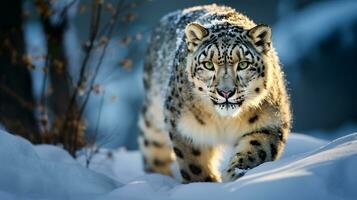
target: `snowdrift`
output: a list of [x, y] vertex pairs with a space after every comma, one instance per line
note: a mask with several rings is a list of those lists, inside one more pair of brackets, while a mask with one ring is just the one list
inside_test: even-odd
[[291, 134], [288, 140], [286, 151], [280, 160], [263, 164], [249, 171], [245, 176], [234, 182], [226, 183], [204, 183], [180, 184], [179, 180], [157, 174], [146, 174], [142, 171], [140, 155], [137, 151], [129, 152], [123, 149], [112, 151], [102, 149], [94, 156], [89, 169], [83, 166], [84, 157], [79, 157], [77, 161], [72, 158], [64, 151], [58, 147], [47, 145], [34, 146], [23, 139], [9, 134], [0, 130], [0, 199], [126, 199], [153, 199], [157, 200], [166, 199], [220, 199], [224, 200], [233, 199], [290, 199], [357, 199], [357, 144], [357, 133], [348, 135], [333, 141], [329, 142], [298, 134]]

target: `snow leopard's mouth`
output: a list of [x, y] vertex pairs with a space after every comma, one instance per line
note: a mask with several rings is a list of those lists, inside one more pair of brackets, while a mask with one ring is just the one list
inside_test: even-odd
[[243, 101], [233, 102], [231, 102], [227, 100], [224, 102], [220, 103], [212, 99], [210, 100], [212, 101], [214, 105], [222, 107], [222, 106], [225, 107], [229, 108], [230, 107], [237, 107], [241, 106], [241, 105]]
[[214, 105], [215, 110], [216, 110], [219, 115], [224, 117], [231, 116], [236, 116], [240, 109], [241, 102], [234, 103], [226, 100], [225, 102], [219, 103], [215, 101], [212, 101]]
[[236, 105], [238, 104], [228, 103], [230, 102], [226, 102], [224, 103], [220, 103], [215, 105], [217, 106], [221, 109], [226, 109], [226, 110], [230, 109], [234, 109], [240, 106]]

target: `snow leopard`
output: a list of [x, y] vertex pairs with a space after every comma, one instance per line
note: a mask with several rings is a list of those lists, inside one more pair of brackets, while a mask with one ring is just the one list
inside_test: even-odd
[[[145, 92], [143, 105], [139, 118], [139, 126], [140, 132], [138, 140], [139, 148], [142, 153], [145, 171], [173, 176], [172, 167], [173, 162], [177, 163], [181, 177], [182, 183], [199, 182], [222, 182], [233, 181], [241, 177], [249, 170], [265, 162], [277, 160], [282, 153], [291, 125], [291, 115], [289, 97], [287, 93], [284, 75], [276, 52], [272, 44], [272, 30], [268, 25], [262, 24], [257, 25], [251, 19], [232, 8], [213, 4], [193, 7], [170, 13], [162, 18], [152, 32], [144, 62], [143, 84]], [[222, 154], [222, 150], [227, 147], [233, 149], [227, 166], [222, 166], [224, 170], [219, 170]]]

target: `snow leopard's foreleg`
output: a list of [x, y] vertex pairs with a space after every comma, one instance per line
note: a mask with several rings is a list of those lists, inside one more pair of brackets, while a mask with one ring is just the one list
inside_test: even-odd
[[283, 150], [287, 133], [287, 130], [281, 129], [267, 129], [245, 134], [241, 137], [238, 142], [234, 149], [234, 153], [230, 160], [228, 165], [223, 172], [222, 177], [223, 181], [230, 181], [235, 180], [245, 174], [247, 170], [251, 169], [265, 162], [276, 160], [279, 157]]
[[140, 130], [139, 143], [139, 147], [143, 157], [144, 169], [147, 172], [156, 173], [160, 173], [166, 175], [172, 176], [171, 168], [171, 164], [174, 160], [175, 157], [172, 150], [171, 143], [168, 136], [167, 132], [163, 129], [158, 127], [156, 122], [154, 121], [155, 117], [155, 113], [152, 109], [152, 105], [148, 104], [144, 104], [142, 111], [139, 118], [139, 126]]
[[219, 147], [201, 146], [196, 145], [190, 140], [181, 136], [175, 129], [170, 129], [170, 137], [173, 144], [173, 148], [179, 168], [183, 183], [196, 182], [221, 182], [220, 174], [217, 168], [218, 157], [220, 156]]

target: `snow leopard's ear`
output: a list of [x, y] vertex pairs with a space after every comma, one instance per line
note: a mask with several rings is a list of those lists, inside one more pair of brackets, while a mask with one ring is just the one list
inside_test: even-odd
[[272, 31], [270, 27], [262, 24], [263, 25], [258, 25], [248, 31], [248, 34], [251, 39], [252, 39], [253, 43], [259, 53], [264, 53], [268, 52], [271, 48], [272, 35]]
[[202, 41], [208, 34], [208, 30], [200, 24], [192, 22], [193, 23], [190, 23], [186, 26], [185, 31], [187, 47], [188, 47], [189, 51], [194, 51], [195, 47], [202, 42]]

